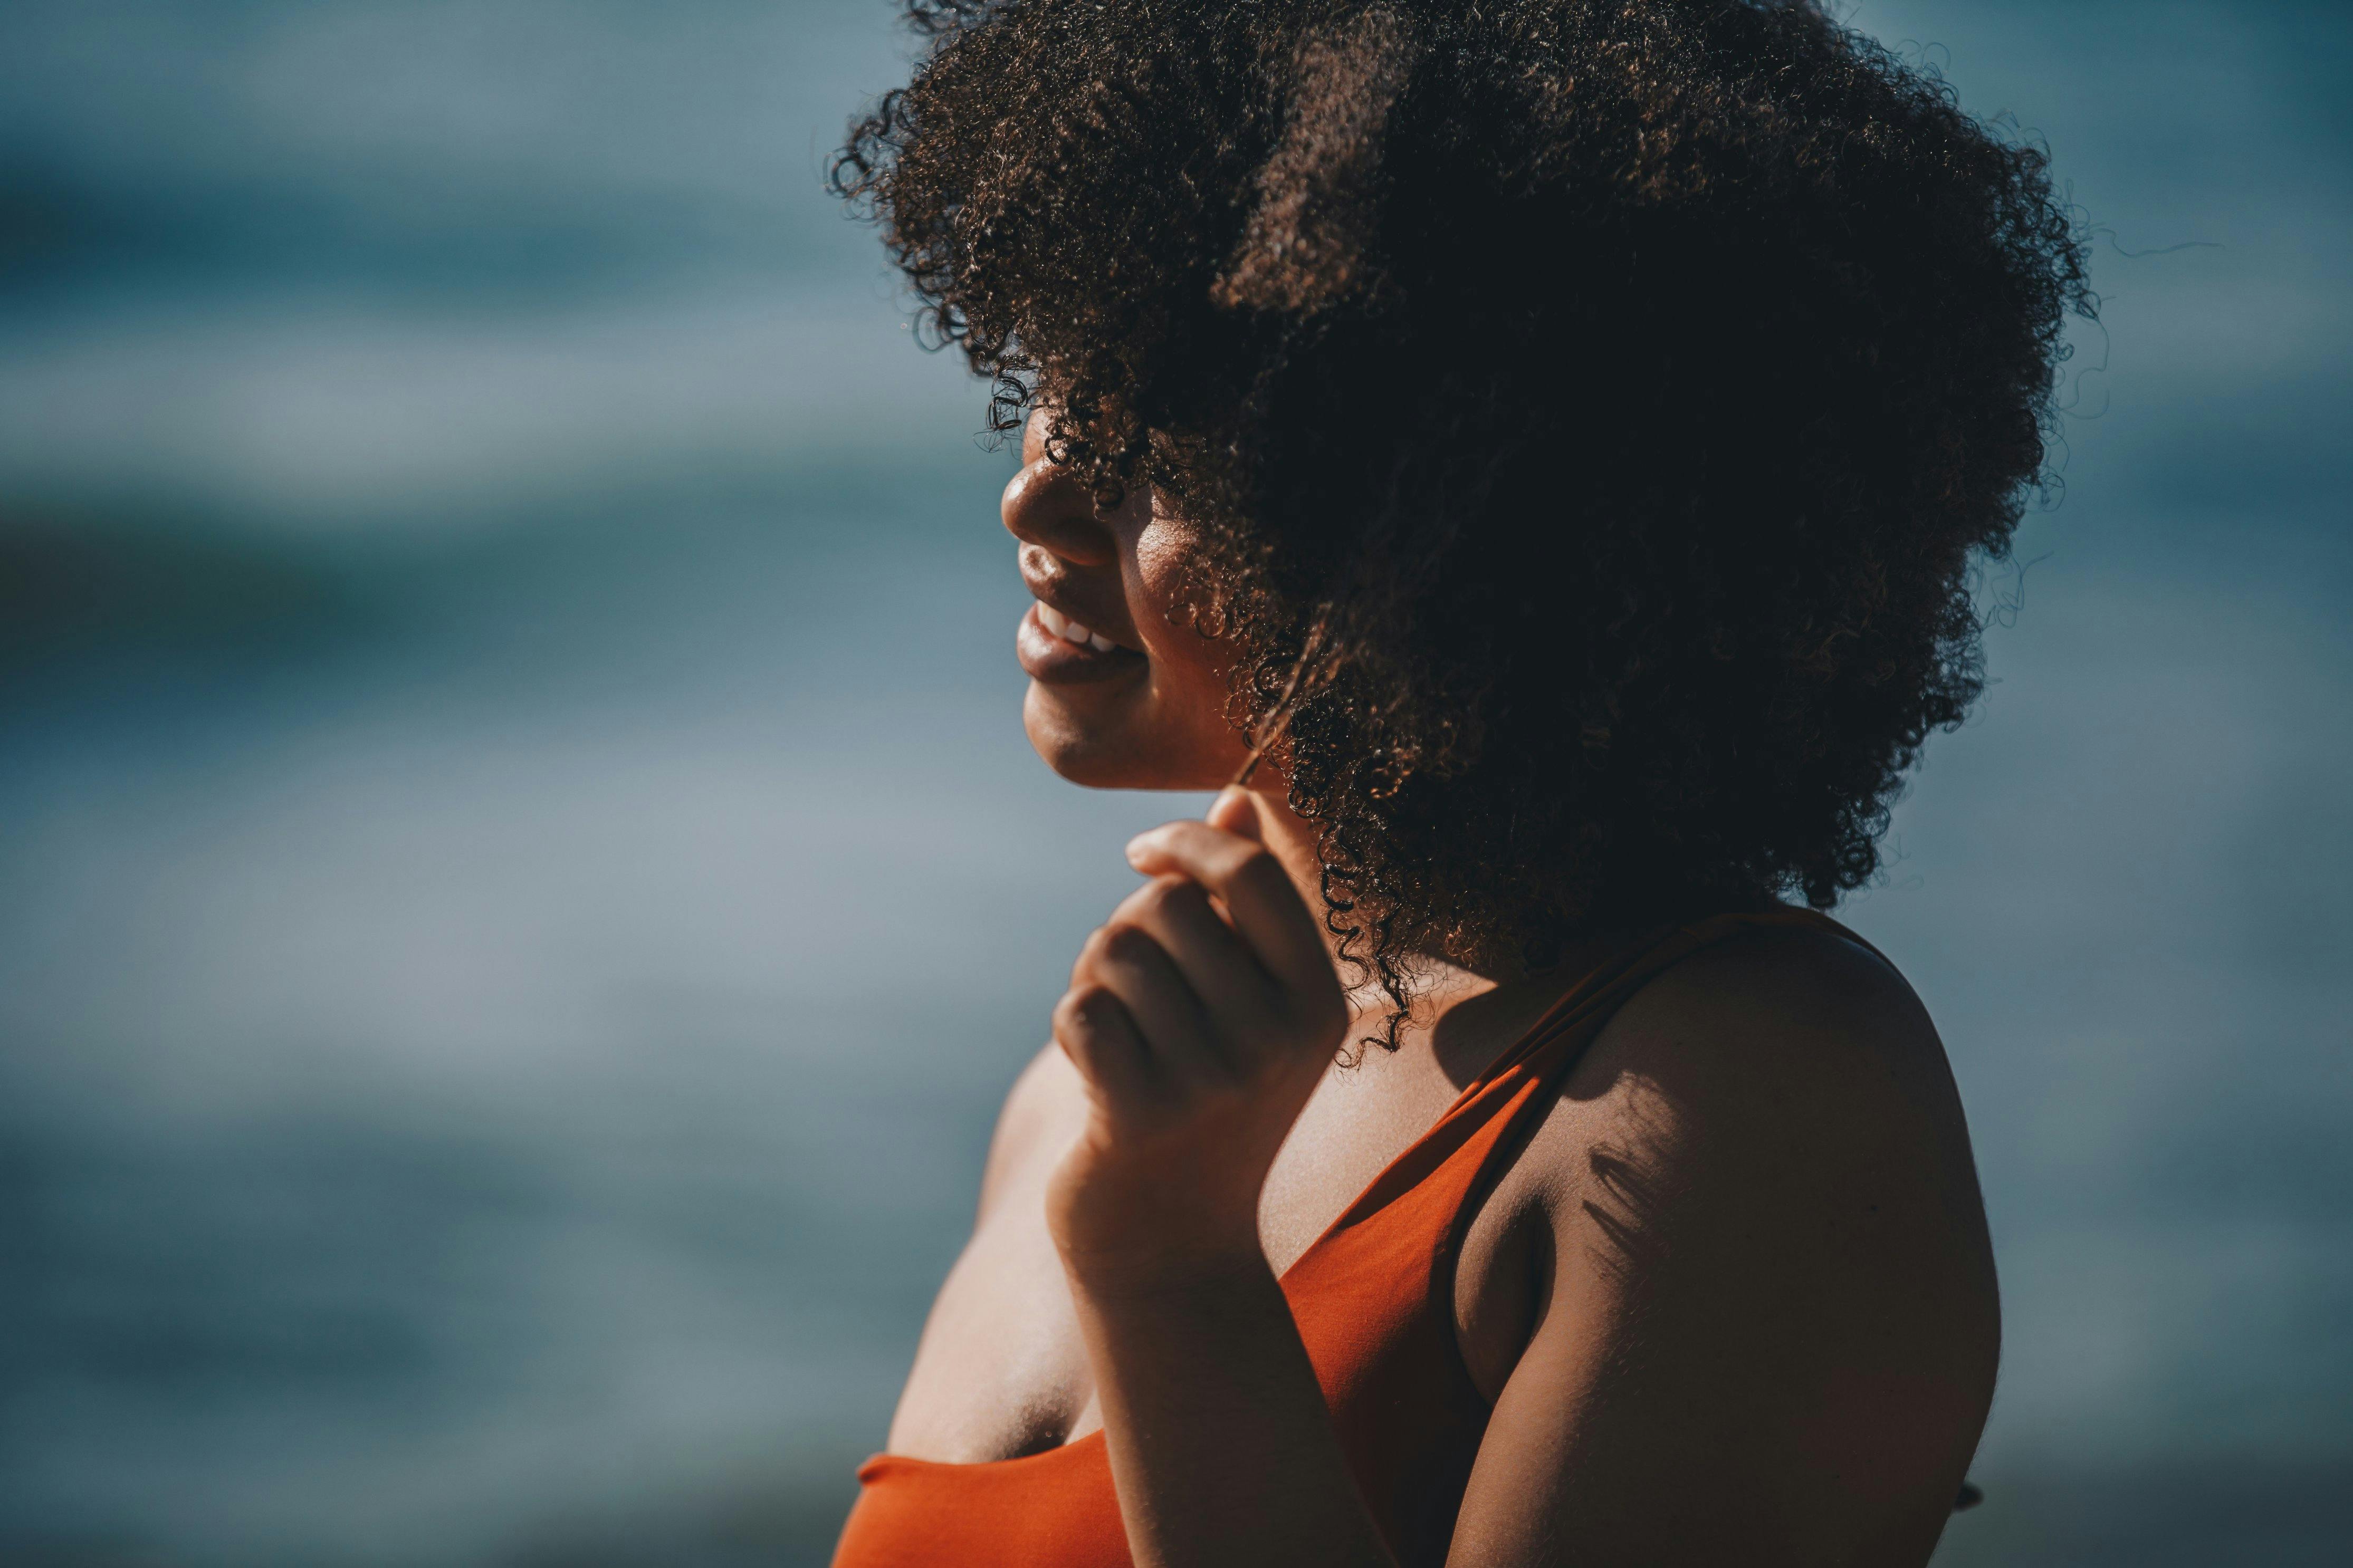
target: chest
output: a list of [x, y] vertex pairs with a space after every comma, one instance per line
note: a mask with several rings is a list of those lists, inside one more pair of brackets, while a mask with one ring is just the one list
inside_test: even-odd
[[[1076, 1319], [1044, 1216], [1045, 1180], [1081, 1124], [1077, 1114], [1014, 1173], [944, 1284], [932, 1311], [888, 1441], [892, 1453], [955, 1463], [985, 1462], [1044, 1451], [1088, 1434], [1102, 1425]], [[1261, 1235], [1270, 1264], [1280, 1274], [1289, 1269], [1388, 1165], [1446, 1113], [1460, 1088], [1428, 1053], [1407, 1050], [1332, 1071], [1303, 1112], [1269, 1174], [1261, 1206]], [[1522, 1344], [1535, 1305], [1528, 1198], [1507, 1174], [1470, 1218], [1454, 1279], [1453, 1328], [1474, 1380], [1492, 1399]]]

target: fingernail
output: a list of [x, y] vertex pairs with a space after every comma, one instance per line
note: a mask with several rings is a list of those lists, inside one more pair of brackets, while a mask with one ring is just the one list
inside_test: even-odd
[[1131, 865], [1136, 863], [1142, 857], [1146, 836], [1140, 835], [1128, 841], [1125, 847], [1125, 855]]

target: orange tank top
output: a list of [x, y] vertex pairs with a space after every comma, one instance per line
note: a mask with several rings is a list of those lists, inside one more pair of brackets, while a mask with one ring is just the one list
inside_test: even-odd
[[[1441, 1564], [1489, 1411], [1459, 1352], [1452, 1305], [1455, 1257], [1479, 1205], [1548, 1110], [1570, 1071], [1614, 1012], [1644, 984], [1688, 955], [1761, 924], [1806, 924], [1864, 944], [1826, 916], [1789, 909], [1723, 915], [1643, 936], [1577, 983], [1518, 1041], [1470, 1083], [1437, 1123], [1392, 1162], [1281, 1278], [1283, 1289], [1366, 1501], [1400, 1564]], [[1128, 1551], [1102, 1431], [1050, 1450], [1003, 1461], [957, 1465], [878, 1454], [859, 1469], [861, 1490], [837, 1549], [832, 1568], [1130, 1568]]]

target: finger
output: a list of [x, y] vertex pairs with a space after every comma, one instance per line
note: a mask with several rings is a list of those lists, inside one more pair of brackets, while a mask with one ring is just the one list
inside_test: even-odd
[[1232, 918], [1234, 928], [1275, 979], [1286, 986], [1310, 992], [1335, 983], [1329, 952], [1303, 900], [1271, 851], [1252, 839], [1200, 821], [1177, 821], [1141, 835], [1127, 847], [1131, 864], [1149, 875], [1176, 874], [1190, 878], [1218, 898]]
[[1204, 814], [1203, 820], [1211, 826], [1259, 842], [1264, 842], [1264, 835], [1259, 816], [1256, 797], [1248, 790], [1238, 785], [1229, 785], [1222, 789]]
[[1124, 900], [1107, 924], [1136, 926], [1152, 937], [1170, 958], [1208, 1015], [1218, 1047], [1230, 1062], [1239, 1065], [1278, 1024], [1282, 1002], [1281, 988], [1256, 956], [1213, 908], [1209, 893], [1198, 883], [1182, 876], [1160, 876]]
[[1117, 995], [1100, 987], [1089, 986], [1067, 991], [1055, 1006], [1051, 1020], [1053, 1038], [1098, 1098], [1117, 1109], [1145, 1104], [1156, 1089], [1148, 1047]]
[[[1259, 813], [1257, 797], [1243, 786], [1229, 784], [1221, 790], [1203, 815], [1202, 820], [1210, 826], [1261, 844], [1265, 842], [1264, 827]], [[1219, 904], [1220, 918], [1228, 918], [1228, 912]]]
[[1088, 944], [1082, 962], [1089, 980], [1116, 994], [1142, 1037], [1154, 1067], [1165, 1075], [1191, 1078], [1226, 1073], [1226, 1066], [1216, 1048], [1208, 1012], [1173, 960], [1152, 936], [1134, 925], [1106, 926]]

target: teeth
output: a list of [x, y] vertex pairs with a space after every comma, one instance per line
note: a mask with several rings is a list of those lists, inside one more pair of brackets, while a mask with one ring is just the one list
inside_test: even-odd
[[1100, 652], [1112, 652], [1117, 646], [1109, 639], [1058, 612], [1041, 600], [1037, 605], [1037, 616], [1041, 625], [1058, 637], [1080, 647], [1090, 647]]

